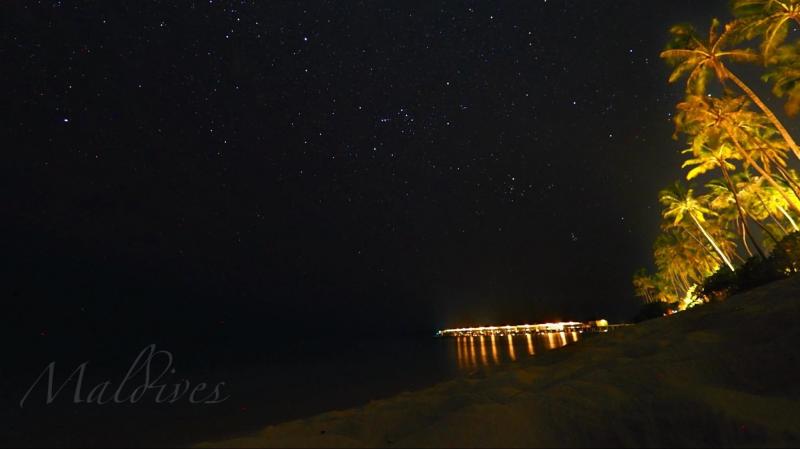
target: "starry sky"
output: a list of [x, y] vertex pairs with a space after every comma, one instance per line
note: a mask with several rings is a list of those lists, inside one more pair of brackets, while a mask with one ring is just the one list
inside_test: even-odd
[[726, 1], [665, 0], [472, 2], [468, 1], [325, 1], [291, 2], [199, 0], [170, 2], [149, 0], [122, 2], [14, 1], [2, 3], [5, 155], [3, 235], [10, 241], [3, 263], [13, 279], [4, 285], [14, 321], [26, 337], [124, 334], [145, 341], [161, 335], [214, 338], [215, 332], [260, 333], [270, 328], [344, 332], [380, 330], [427, 332], [445, 326], [568, 319], [628, 319], [637, 311], [630, 281], [633, 270], [648, 265], [660, 217], [656, 191], [677, 177], [681, 146], [672, 140], [671, 115], [682, 88], [666, 84], [669, 68], [658, 57], [671, 24], [687, 20], [703, 26], [714, 15], [726, 15]]

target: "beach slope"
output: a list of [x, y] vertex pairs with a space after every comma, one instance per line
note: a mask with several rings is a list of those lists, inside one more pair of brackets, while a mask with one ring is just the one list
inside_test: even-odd
[[393, 447], [690, 446], [798, 446], [800, 438], [800, 277], [794, 277], [733, 297], [723, 303], [704, 306], [671, 317], [659, 319], [587, 339], [578, 344], [532, 358], [496, 372], [464, 377], [424, 390], [370, 403], [360, 408], [326, 413], [311, 418], [268, 427], [256, 434], [231, 440], [202, 443], [202, 447]]

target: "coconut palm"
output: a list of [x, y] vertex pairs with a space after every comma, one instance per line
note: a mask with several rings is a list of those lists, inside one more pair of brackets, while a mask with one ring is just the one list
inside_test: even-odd
[[647, 273], [646, 269], [642, 268], [635, 273], [632, 281], [636, 296], [643, 298], [647, 303], [651, 303], [657, 301], [657, 282], [654, 277]]
[[[786, 193], [775, 178], [754, 160], [747, 148], [752, 148], [764, 144], [757, 139], [769, 132], [770, 124], [762, 115], [750, 110], [746, 98], [742, 97], [726, 97], [722, 98], [704, 97], [693, 95], [678, 105], [679, 112], [675, 118], [677, 132], [683, 132], [692, 137], [693, 141], [699, 139], [700, 142], [715, 142], [719, 145], [731, 145], [745, 161], [745, 168], [751, 166], [781, 193]], [[800, 202], [790, 200], [787, 196], [786, 201], [791, 204], [793, 208], [800, 212]]]
[[787, 186], [787, 189], [793, 193], [796, 198], [800, 199], [800, 177], [795, 170], [787, 167], [780, 167], [779, 165], [778, 170], [782, 175], [777, 179], [782, 183]]
[[753, 187], [755, 196], [757, 194], [765, 204], [765, 206], [771, 213], [777, 217], [783, 217], [788, 221], [795, 232], [800, 231], [800, 227], [792, 216], [789, 211], [791, 207], [786, 200], [786, 195], [779, 193], [775, 187], [771, 185], [763, 185], [762, 178], [758, 177], [754, 177]]
[[[800, 181], [798, 181], [796, 174], [792, 174], [790, 169], [788, 168], [787, 159], [788, 148], [783, 140], [779, 138], [773, 128], [761, 126], [754, 126], [747, 129], [751, 140], [744, 148], [749, 154], [750, 158], [758, 162], [763, 169], [768, 173], [773, 174], [774, 178], [781, 184], [785, 185], [799, 200], [800, 198]], [[777, 175], [772, 173], [777, 171]]]
[[679, 302], [680, 297], [672, 287], [672, 283], [667, 277], [666, 273], [659, 271], [654, 274], [653, 279], [657, 289], [655, 293], [656, 300], [662, 302], [669, 304]]
[[[747, 217], [740, 203], [736, 186], [731, 177], [731, 171], [736, 171], [736, 166], [730, 161], [743, 158], [729, 145], [722, 143], [717, 139], [711, 141], [707, 140], [713, 135], [706, 133], [700, 133], [693, 138], [692, 147], [683, 153], [691, 153], [693, 157], [684, 162], [683, 168], [694, 166], [687, 174], [687, 181], [718, 168], [722, 173], [726, 184], [726, 188], [731, 195], [725, 198], [732, 198], [741, 228], [737, 225], [737, 229], [741, 229], [740, 233], [746, 250], [750, 253], [747, 243], [747, 237], [751, 240], [757, 251], [762, 258], [766, 258], [752, 233], [748, 224]], [[718, 138], [719, 134], [712, 137]]]
[[695, 292], [704, 279], [714, 273], [720, 266], [716, 256], [711, 252], [707, 252], [707, 244], [700, 240], [692, 238], [691, 233], [686, 226], [667, 224], [663, 227], [663, 232], [657, 238], [653, 248], [655, 262], [657, 269], [656, 279], [663, 279], [666, 290], [675, 293], [669, 297], [674, 298], [670, 302], [680, 301], [683, 309], [696, 298], [693, 292]]
[[771, 173], [774, 170], [784, 176], [787, 165], [787, 160], [788, 148], [784, 141], [778, 137], [773, 127], [765, 126], [759, 126], [757, 125], [750, 127], [751, 143], [745, 147], [749, 153], [750, 157], [760, 163], [764, 170]]
[[704, 200], [703, 196], [695, 197], [692, 189], [685, 190], [682, 185], [676, 182], [672, 187], [662, 190], [659, 195], [659, 200], [665, 207], [663, 214], [664, 218], [669, 218], [673, 219], [673, 224], [678, 225], [688, 217], [708, 241], [731, 271], [736, 271], [728, 256], [722, 250], [720, 246], [702, 224], [706, 221], [705, 217], [717, 214], [703, 204]]
[[758, 36], [762, 37], [761, 50], [766, 58], [779, 46], [786, 40], [792, 23], [800, 25], [800, 1], [796, 0], [732, 0], [732, 13], [739, 19], [735, 24], [742, 34], [743, 38], [750, 39]]
[[791, 206], [786, 202], [785, 195], [778, 193], [773, 186], [765, 183], [763, 177], [751, 175], [748, 170], [744, 170], [740, 173], [736, 175], [742, 178], [742, 190], [753, 206], [751, 210], [761, 210], [768, 214], [771, 219], [784, 235], [789, 234], [790, 230], [779, 220], [784, 219], [788, 221], [794, 231], [800, 231], [800, 228], [793, 217], [790, 212]]
[[762, 221], [769, 217], [769, 211], [753, 197], [749, 182], [738, 175], [733, 175], [726, 179], [715, 179], [706, 184], [710, 198], [709, 203], [712, 209], [718, 212], [721, 216], [725, 216], [725, 211], [736, 210], [734, 221], [747, 251], [752, 256], [747, 245], [747, 240], [743, 237], [747, 235], [753, 243], [756, 250], [763, 259], [767, 257], [752, 233], [748, 223], [748, 218], [759, 227], [773, 243], [777, 243], [778, 239], [773, 231]]
[[[746, 212], [762, 229], [769, 228], [768, 232], [772, 234], [772, 237], [777, 236], [781, 237], [789, 232], [787, 229], [779, 220], [782, 216], [775, 208], [770, 206], [768, 197], [773, 193], [769, 191], [769, 186], [765, 186], [762, 178], [757, 176], [753, 176], [746, 170], [733, 175], [733, 180], [739, 191], [739, 197], [743, 208]], [[774, 223], [768, 223], [769, 219]]]
[[655, 263], [657, 268], [664, 278], [668, 280], [671, 287], [677, 298], [683, 297], [687, 291], [691, 288], [691, 283], [690, 279], [693, 273], [693, 269], [685, 269], [690, 267], [691, 262], [694, 258], [694, 253], [690, 250], [686, 244], [687, 241], [683, 239], [674, 231], [666, 231], [658, 236], [653, 246]]
[[697, 177], [717, 169], [722, 170], [724, 174], [735, 171], [736, 167], [731, 161], [743, 159], [736, 150], [729, 145], [708, 141], [710, 135], [705, 133], [697, 136], [692, 140], [692, 146], [682, 152], [685, 154], [691, 154], [691, 158], [687, 160], [683, 163], [682, 168], [693, 167], [686, 175], [687, 180], [692, 180]]
[[742, 217], [743, 213], [739, 207], [733, 193], [725, 180], [716, 179], [706, 184], [708, 202], [709, 208], [717, 213], [716, 220], [721, 226], [726, 227], [732, 225], [741, 241], [748, 256], [752, 256], [751, 246], [748, 242], [749, 233], [744, 229]]
[[667, 49], [660, 56], [675, 66], [669, 81], [674, 82], [687, 75], [687, 94], [692, 95], [705, 95], [709, 77], [713, 74], [725, 88], [729, 79], [758, 106], [787, 143], [796, 156], [800, 159], [800, 149], [788, 131], [769, 108], [749, 86], [728, 69], [725, 62], [746, 62], [751, 63], [760, 61], [759, 54], [749, 48], [737, 49], [728, 48], [736, 42], [737, 31], [728, 24], [723, 31], [719, 32], [720, 22], [715, 18], [711, 24], [706, 42], [701, 40], [691, 25], [676, 25], [671, 28], [672, 39]]
[[761, 38], [761, 47], [762, 59], [766, 67], [771, 67], [770, 71], [763, 76], [764, 80], [773, 83], [773, 92], [778, 98], [787, 97], [784, 109], [791, 118], [800, 113], [800, 59], [797, 55], [800, 51], [800, 43], [795, 42], [784, 45], [792, 26], [800, 25], [800, 0], [733, 0], [732, 5], [733, 13], [738, 19], [733, 25], [742, 39]]
[[800, 42], [795, 42], [790, 44], [782, 45], [772, 52], [766, 61], [766, 64], [769, 70], [762, 78], [764, 81], [772, 83], [772, 93], [779, 98], [787, 98], [783, 108], [789, 117], [795, 117], [800, 111]]

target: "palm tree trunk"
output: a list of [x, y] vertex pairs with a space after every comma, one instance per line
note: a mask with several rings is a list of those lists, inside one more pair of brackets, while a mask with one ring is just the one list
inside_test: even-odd
[[686, 273], [682, 271], [679, 275], [679, 277], [682, 283], [684, 290], [684, 291], [688, 291], [690, 288], [690, 284]]
[[789, 234], [789, 232], [783, 224], [772, 214], [770, 214], [770, 217], [775, 224], [780, 228], [783, 233], [784, 236]]
[[737, 230], [742, 238], [743, 245], [748, 257], [753, 257], [753, 254], [748, 244], [747, 238], [749, 234], [746, 229], [741, 220], [737, 219]]
[[800, 158], [800, 149], [797, 144], [787, 130], [767, 105], [740, 79], [725, 67], [725, 75], [729, 78], [758, 106], [781, 135], [797, 158]]
[[783, 178], [791, 188], [792, 191], [796, 197], [800, 200], [800, 187], [791, 178], [791, 177], [784, 167], [780, 166], [780, 164], [775, 164], [777, 169]]
[[720, 259], [719, 255], [713, 251], [709, 249], [703, 241], [687, 228], [686, 230], [687, 234], [691, 236], [693, 240], [695, 240], [708, 254], [716, 263], [723, 262], [725, 260]]
[[680, 291], [682, 296], [685, 295], [686, 289], [686, 285], [678, 271], [673, 271], [673, 275], [675, 276], [675, 279]]
[[768, 236], [773, 242], [778, 243], [778, 239], [775, 236], [766, 226], [766, 225], [747, 212], [746, 212], [750, 217], [754, 223], [756, 223], [763, 232], [768, 235]]
[[796, 223], [787, 211], [780, 206], [777, 206], [777, 207], [791, 223], [795, 231], [795, 232], [800, 231], [800, 229]]
[[670, 281], [671, 282], [676, 295], [677, 300], [680, 301], [681, 295], [678, 290], [678, 288], [675, 282], [675, 279], [674, 274], [671, 269], [669, 269]]
[[694, 215], [690, 213], [689, 215], [691, 216], [695, 224], [714, 248], [726, 264], [730, 269], [731, 271], [735, 271], [734, 267], [727, 256], [720, 248], [716, 242], [711, 236], [704, 228]]

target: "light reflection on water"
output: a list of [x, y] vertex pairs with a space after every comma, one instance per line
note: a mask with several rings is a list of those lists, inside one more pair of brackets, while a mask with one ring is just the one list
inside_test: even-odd
[[481, 360], [484, 366], [488, 366], [487, 358], [487, 354], [485, 344], [485, 340], [484, 336], [480, 336], [480, 344]]
[[[581, 335], [577, 332], [560, 332], [560, 333], [509, 335], [505, 336], [506, 342], [502, 346], [502, 350], [498, 350], [497, 338], [502, 338], [494, 335], [482, 336], [459, 337], [455, 338], [456, 356], [458, 368], [465, 371], [470, 371], [482, 367], [518, 361], [518, 354], [533, 356], [542, 351], [557, 349], [578, 341]], [[491, 356], [491, 365], [488, 356], [487, 341], [490, 346]]]
[[492, 334], [491, 337], [491, 343], [493, 360], [495, 364], [499, 364], [498, 352], [497, 349], [496, 342], [496, 338], [494, 334]]

